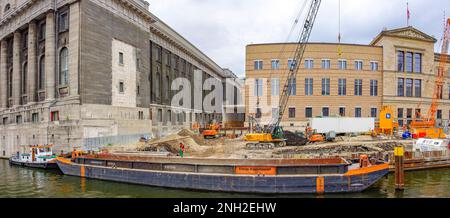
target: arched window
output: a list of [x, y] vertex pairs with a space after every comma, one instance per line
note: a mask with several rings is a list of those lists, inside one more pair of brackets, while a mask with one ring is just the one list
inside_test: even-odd
[[156, 94], [155, 92], [157, 98], [160, 98], [161, 96], [161, 91], [160, 87], [161, 81], [161, 76], [159, 72], [156, 75], [155, 90]]
[[10, 7], [11, 7], [9, 3], [7, 4], [6, 5], [4, 9], [4, 13], [5, 12], [9, 11]]
[[39, 73], [38, 89], [41, 90], [45, 89], [45, 56], [42, 56], [39, 61], [39, 70], [38, 75]]
[[59, 72], [59, 85], [67, 85], [68, 83], [68, 49], [64, 47], [60, 52], [60, 57], [59, 61], [60, 65]]
[[26, 61], [23, 65], [22, 74], [22, 78], [21, 76], [22, 82], [21, 80], [22, 88], [21, 86], [22, 90], [22, 94], [26, 94], [27, 90], [27, 84], [28, 68], [27, 63]]

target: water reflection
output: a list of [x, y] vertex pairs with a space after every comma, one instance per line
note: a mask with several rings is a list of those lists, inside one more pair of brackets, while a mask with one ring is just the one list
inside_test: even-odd
[[[57, 171], [49, 171], [9, 166], [8, 160], [0, 160], [0, 197], [31, 197], [38, 198], [42, 197], [57, 198], [65, 197], [76, 198], [175, 198], [213, 198], [226, 197], [230, 198], [251, 197], [278, 197], [271, 195], [253, 195], [222, 193], [200, 192], [132, 185], [119, 183], [65, 176]], [[404, 198], [427, 197], [439, 197], [450, 198], [450, 168], [428, 171], [408, 172], [405, 179], [406, 181], [404, 192], [395, 192], [394, 175], [383, 179], [375, 185], [362, 193], [318, 196], [312, 195], [278, 195], [281, 197], [321, 197], [333, 198], [337, 197], [354, 198]]]

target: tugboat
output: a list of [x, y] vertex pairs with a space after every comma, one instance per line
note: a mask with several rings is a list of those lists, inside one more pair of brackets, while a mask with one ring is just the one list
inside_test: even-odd
[[22, 166], [26, 167], [46, 169], [57, 169], [58, 167], [56, 163], [56, 155], [54, 155], [52, 149], [53, 145], [35, 145], [29, 146], [30, 152], [28, 153], [22, 153], [18, 152], [15, 156], [11, 157], [9, 160], [10, 165]]

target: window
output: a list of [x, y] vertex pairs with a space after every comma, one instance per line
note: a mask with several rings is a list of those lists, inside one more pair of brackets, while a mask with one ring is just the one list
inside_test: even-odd
[[289, 59], [288, 62], [288, 66], [290, 70], [294, 70], [296, 66], [296, 64], [295, 60], [291, 59]]
[[51, 122], [58, 121], [60, 120], [59, 115], [59, 111], [54, 111], [52, 112], [51, 113]]
[[12, 97], [13, 91], [13, 71], [12, 69], [8, 72], [7, 77], [8, 77], [7, 80], [7, 89], [8, 87], [7, 93], [8, 91], [7, 95], [9, 98]]
[[397, 114], [398, 118], [404, 118], [404, 109], [402, 108], [398, 108], [398, 113]]
[[322, 96], [329, 96], [330, 94], [330, 79], [328, 78], [324, 78], [326, 79], [322, 79]]
[[64, 12], [60, 14], [59, 19], [59, 32], [63, 32], [67, 30], [68, 30], [69, 26], [68, 13], [66, 12]]
[[305, 81], [305, 95], [308, 96], [312, 96], [313, 94], [313, 78], [306, 78]]
[[345, 117], [346, 115], [346, 108], [344, 107], [340, 107], [339, 110], [339, 114], [341, 117]]
[[363, 61], [355, 61], [355, 70], [360, 71], [364, 70], [363, 69]]
[[363, 84], [363, 83], [362, 79], [357, 79], [355, 80], [354, 95], [357, 96], [362, 96]]
[[160, 123], [163, 122], [162, 117], [162, 109], [158, 109], [157, 116], [157, 118]]
[[165, 92], [166, 99], [169, 99], [170, 97], [171, 91], [170, 93], [171, 88], [170, 83], [171, 82], [169, 76], [166, 76], [166, 82], [165, 84], [166, 90], [169, 90]]
[[3, 117], [2, 121], [3, 125], [7, 125], [8, 123], [8, 117]]
[[372, 63], [371, 61], [371, 70], [374, 71], [378, 71], [378, 62], [373, 61]]
[[421, 109], [416, 109], [415, 113], [416, 117], [416, 118], [420, 118], [421, 116]]
[[406, 97], [412, 97], [413, 95], [413, 79], [406, 79]]
[[308, 69], [313, 69], [314, 67], [314, 61], [312, 59], [309, 59], [305, 60], [305, 68]]
[[59, 84], [62, 85], [67, 85], [68, 83], [68, 50], [67, 48], [63, 48], [60, 52], [60, 61]]
[[39, 113], [33, 113], [32, 116], [32, 122], [34, 123], [38, 123], [39, 121]]
[[172, 112], [173, 111], [169, 110], [167, 112], [167, 122], [172, 122]]
[[412, 119], [413, 115], [413, 113], [412, 115], [413, 111], [410, 107], [409, 109], [408, 107], [407, 112], [406, 118], [408, 119]]
[[422, 97], [422, 80], [418, 79], [417, 78], [414, 82], [415, 90], [415, 97], [419, 98]]
[[440, 120], [441, 120], [443, 116], [442, 115], [442, 110], [437, 110], [437, 119]]
[[313, 116], [313, 109], [311, 107], [307, 107], [306, 109], [305, 107], [305, 117], [308, 118], [312, 118]]
[[398, 51], [397, 54], [398, 70], [398, 72], [404, 72], [404, 52], [402, 51]]
[[339, 62], [339, 69], [342, 70], [346, 70], [347, 68], [347, 61], [345, 60], [341, 60], [337, 61]]
[[327, 107], [323, 107], [322, 110], [322, 116], [324, 117], [328, 117], [329, 115], [329, 108]]
[[294, 108], [289, 108], [289, 118], [295, 118], [296, 116], [296, 109]]
[[256, 116], [254, 116], [258, 119], [262, 117], [262, 112], [261, 108], [256, 108]]
[[355, 117], [357, 118], [361, 118], [362, 116], [362, 109], [360, 108], [355, 108]]
[[124, 82], [119, 82], [119, 93], [124, 93]]
[[161, 62], [162, 60], [162, 51], [161, 47], [156, 47], [156, 54], [155, 58], [156, 56], [156, 61]]
[[46, 30], [46, 25], [45, 23], [41, 23], [39, 26], [39, 28], [38, 37], [39, 41], [45, 40]]
[[417, 73], [422, 73], [422, 54], [420, 53], [415, 53], [414, 56], [414, 72]]
[[26, 62], [23, 66], [22, 73], [22, 75], [21, 80], [22, 78], [21, 85], [21, 94], [26, 94], [27, 92], [27, 83], [28, 77], [27, 79], [28, 73], [28, 67]]
[[338, 82], [338, 95], [341, 96], [346, 96], [347, 92], [346, 94], [347, 80], [345, 79], [339, 79]]
[[119, 52], [119, 65], [124, 65], [124, 56], [123, 52]]
[[370, 96], [378, 96], [378, 81], [376, 80], [371, 80], [370, 83]]
[[406, 72], [409, 73], [413, 72], [413, 53], [411, 52], [407, 52], [406, 55]]
[[22, 115], [18, 115], [17, 117], [16, 115], [16, 124], [20, 124], [23, 123]]
[[371, 108], [371, 117], [373, 118], [377, 118], [378, 113], [377, 112], [377, 108]]
[[263, 80], [261, 79], [256, 79], [255, 82], [254, 95], [255, 97], [259, 97], [263, 96]]
[[157, 98], [161, 98], [161, 76], [159, 72], [157, 72], [156, 75], [155, 90], [156, 96]]
[[279, 96], [280, 90], [280, 79], [278, 78], [273, 78], [272, 81], [272, 96]]
[[403, 78], [399, 78], [398, 77], [397, 94], [399, 97], [403, 97], [404, 95], [404, 80]]
[[322, 60], [322, 69], [330, 69], [331, 65], [331, 64], [330, 60]]
[[296, 80], [294, 77], [293, 79], [289, 79], [288, 89], [289, 91], [289, 95], [291, 96], [295, 96], [296, 94]]
[[272, 60], [271, 62], [271, 66], [272, 68], [270, 69], [274, 70], [278, 70], [280, 65], [280, 61], [278, 60]]
[[45, 56], [43, 56], [40, 58], [39, 65], [39, 74], [38, 89], [42, 90], [45, 89]]
[[254, 70], [263, 70], [263, 61], [254, 61]]

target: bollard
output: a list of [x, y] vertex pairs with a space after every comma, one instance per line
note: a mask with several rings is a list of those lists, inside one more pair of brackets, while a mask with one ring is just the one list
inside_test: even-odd
[[395, 181], [396, 191], [403, 191], [404, 189], [404, 148], [400, 146], [401, 147], [395, 147], [394, 153], [395, 157]]

